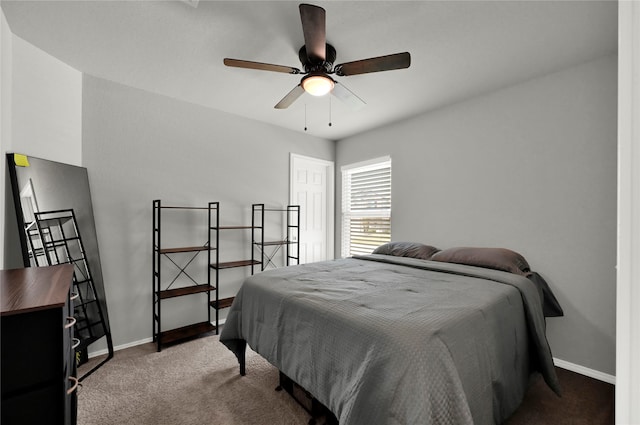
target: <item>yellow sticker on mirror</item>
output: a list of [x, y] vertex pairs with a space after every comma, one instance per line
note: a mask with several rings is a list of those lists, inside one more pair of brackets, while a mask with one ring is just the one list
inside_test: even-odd
[[27, 156], [22, 154], [14, 154], [14, 161], [17, 166], [26, 167], [30, 166]]

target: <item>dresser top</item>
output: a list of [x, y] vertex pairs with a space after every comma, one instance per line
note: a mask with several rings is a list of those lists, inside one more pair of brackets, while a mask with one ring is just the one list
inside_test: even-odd
[[69, 264], [62, 265], [5, 270], [0, 270], [0, 315], [4, 316], [59, 307], [63, 306], [67, 300], [73, 277], [73, 266]]

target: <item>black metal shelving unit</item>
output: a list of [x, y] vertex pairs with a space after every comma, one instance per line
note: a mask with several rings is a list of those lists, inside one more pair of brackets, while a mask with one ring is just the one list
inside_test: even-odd
[[70, 264], [74, 266], [72, 298], [74, 302], [74, 316], [75, 320], [74, 331], [75, 339], [73, 348], [80, 359], [87, 359], [87, 346], [106, 336], [108, 351], [108, 357], [85, 373], [80, 379], [81, 381], [114, 356], [114, 351], [110, 328], [106, 322], [101, 303], [97, 294], [93, 277], [87, 258], [75, 214], [72, 208], [62, 210], [34, 212], [34, 221], [26, 225], [29, 256], [36, 266], [47, 266], [62, 264]]
[[[235, 296], [220, 297], [221, 270], [250, 267], [250, 273], [254, 274], [256, 266], [260, 266], [259, 271], [265, 270], [269, 265], [276, 267], [273, 259], [280, 248], [286, 247], [285, 265], [299, 264], [299, 256], [300, 206], [292, 205], [282, 208], [265, 208], [264, 204], [252, 204], [252, 225], [231, 225], [221, 226], [220, 221], [220, 202], [209, 202], [207, 207], [163, 206], [160, 200], [153, 200], [153, 338], [159, 352], [163, 345], [187, 338], [214, 331], [218, 334], [220, 327], [220, 310], [231, 307]], [[162, 211], [167, 210], [206, 210], [208, 214], [208, 232], [206, 241], [203, 245], [165, 248], [161, 241]], [[196, 294], [206, 294], [208, 306], [215, 310], [215, 321], [212, 322], [211, 309], [207, 308], [207, 320], [174, 329], [164, 330], [162, 323], [162, 301], [171, 298], [186, 296]], [[221, 233], [228, 231], [251, 231], [251, 258], [232, 261], [220, 261]], [[273, 239], [265, 240], [265, 216], [266, 212], [278, 212], [283, 215], [286, 229], [284, 236]], [[196, 257], [203, 252], [207, 252], [207, 282], [201, 283], [191, 277], [186, 268], [195, 266]], [[179, 270], [172, 280], [164, 279], [161, 270], [161, 262], [168, 259]], [[185, 254], [193, 254], [185, 258], [182, 267], [172, 256]], [[172, 286], [181, 276], [188, 281], [188, 285]], [[256, 257], [256, 248], [261, 253]]]
[[230, 297], [220, 298], [220, 270], [245, 267], [251, 267], [251, 274], [254, 274], [254, 266], [262, 264], [253, 258], [233, 261], [220, 262], [219, 246], [220, 242], [220, 233], [224, 231], [242, 231], [253, 230], [253, 224], [250, 226], [239, 225], [229, 226], [220, 226], [220, 207], [219, 202], [209, 202], [209, 239], [212, 245], [211, 250], [215, 252], [215, 257], [209, 259], [210, 269], [214, 271], [216, 288], [215, 293], [215, 299], [210, 301], [210, 305], [215, 311], [216, 334], [219, 332], [219, 311], [231, 306], [235, 297]]
[[[275, 268], [279, 266], [273, 260], [283, 246], [286, 253], [285, 252], [284, 266], [288, 266], [294, 264], [299, 264], [300, 211], [300, 205], [291, 205], [281, 208], [268, 208], [263, 204], [252, 204], [252, 241], [253, 245], [256, 249], [252, 250], [252, 260], [258, 261], [261, 265], [261, 272], [270, 266]], [[274, 231], [267, 232], [267, 226], [265, 223], [265, 216], [269, 213], [280, 214], [284, 226], [277, 225], [279, 228]], [[255, 251], [258, 251], [259, 260], [255, 257]]]
[[[209, 307], [211, 300], [211, 292], [216, 289], [211, 283], [209, 269], [206, 269], [207, 282], [199, 282], [188, 274], [188, 267], [195, 267], [199, 262], [194, 263], [199, 254], [207, 252], [207, 264], [210, 264], [211, 253], [212, 247], [208, 238], [202, 245], [173, 247], [164, 247], [162, 240], [162, 219], [163, 211], [172, 211], [176, 213], [195, 210], [208, 211], [208, 207], [168, 206], [162, 205], [161, 200], [153, 200], [153, 258], [152, 262], [153, 288], [153, 339], [157, 346], [157, 351], [161, 351], [163, 345], [186, 339], [216, 330], [216, 326], [211, 323], [211, 313]], [[206, 320], [177, 328], [169, 329], [164, 329], [162, 322], [162, 302], [170, 299], [198, 294], [206, 296]], [[164, 279], [162, 272], [162, 260], [168, 260], [179, 270], [172, 280]], [[175, 260], [179, 255], [182, 260], [188, 259], [181, 265]], [[187, 285], [182, 284], [186, 279]]]

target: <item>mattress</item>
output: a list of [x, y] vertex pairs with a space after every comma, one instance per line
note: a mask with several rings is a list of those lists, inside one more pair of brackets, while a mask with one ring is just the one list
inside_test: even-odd
[[524, 396], [532, 373], [541, 373], [552, 391], [560, 391], [545, 331], [545, 323], [539, 291], [529, 279], [512, 273], [469, 266], [385, 255], [368, 255], [270, 270], [247, 278], [236, 297], [219, 339], [243, 361], [246, 344], [303, 387], [332, 411], [342, 424], [499, 424], [514, 412]]

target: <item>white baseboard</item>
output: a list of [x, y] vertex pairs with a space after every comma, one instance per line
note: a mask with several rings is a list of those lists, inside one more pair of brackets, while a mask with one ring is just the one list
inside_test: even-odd
[[[114, 351], [117, 351], [148, 343], [153, 341], [153, 338], [145, 338], [145, 339], [132, 342], [116, 346], [114, 346]], [[88, 358], [91, 358], [99, 356], [108, 354], [108, 349], [103, 349], [88, 353]]]
[[[144, 344], [148, 343], [153, 342], [153, 338], [147, 338], [140, 340], [120, 345], [114, 347], [114, 352], [125, 349]], [[103, 349], [88, 353], [88, 358], [91, 358], [99, 356], [108, 354], [108, 349]], [[222, 325], [225, 323], [225, 319], [219, 320], [219, 324]]]
[[595, 379], [615, 385], [616, 378], [615, 376], [579, 365], [557, 358], [553, 358], [554, 364], [558, 367], [590, 377]]

